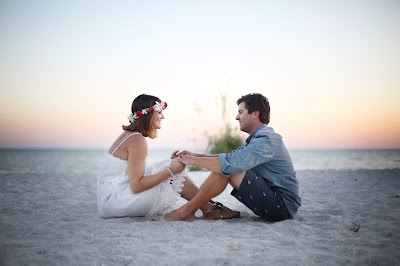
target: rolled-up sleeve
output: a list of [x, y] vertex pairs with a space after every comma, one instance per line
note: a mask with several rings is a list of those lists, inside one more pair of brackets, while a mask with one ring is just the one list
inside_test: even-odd
[[231, 153], [227, 154], [226, 153], [218, 155], [221, 169], [221, 173], [225, 176], [235, 173], [245, 171], [251, 169], [256, 166], [266, 162], [270, 160], [273, 156], [273, 148], [270, 141], [268, 135], [263, 135], [259, 136], [254, 136], [249, 143], [245, 146], [239, 148]]

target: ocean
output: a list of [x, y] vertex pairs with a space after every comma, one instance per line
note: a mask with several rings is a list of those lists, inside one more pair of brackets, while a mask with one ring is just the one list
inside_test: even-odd
[[[53, 173], [97, 174], [100, 170], [102, 160], [107, 150], [56, 150], [22, 149], [0, 149], [0, 174], [21, 174], [34, 173], [38, 174]], [[294, 166], [296, 171], [307, 170], [346, 170], [369, 169], [400, 169], [400, 149], [387, 149], [385, 150], [289, 150]], [[149, 156], [152, 162], [164, 159], [169, 158], [173, 150], [149, 150]]]

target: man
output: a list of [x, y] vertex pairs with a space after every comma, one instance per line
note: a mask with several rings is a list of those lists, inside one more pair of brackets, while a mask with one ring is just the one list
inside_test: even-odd
[[[238, 114], [235, 119], [239, 121], [241, 130], [249, 134], [245, 146], [241, 147], [229, 154], [208, 155], [191, 153], [186, 151], [179, 154], [179, 161], [187, 165], [195, 165], [212, 171], [194, 198], [180, 208], [166, 215], [165, 220], [189, 220], [194, 218], [194, 213], [205, 203], [222, 192], [229, 182], [234, 188], [231, 194], [253, 211], [257, 215], [268, 221], [278, 221], [292, 218], [301, 204], [299, 193], [298, 183], [291, 159], [280, 135], [275, 133], [273, 129], [267, 126], [270, 119], [270, 108], [268, 99], [260, 94], [249, 94], [241, 97], [237, 102], [238, 106]], [[215, 208], [221, 209], [220, 216], [214, 219], [228, 219], [237, 216], [234, 211], [216, 203]]]

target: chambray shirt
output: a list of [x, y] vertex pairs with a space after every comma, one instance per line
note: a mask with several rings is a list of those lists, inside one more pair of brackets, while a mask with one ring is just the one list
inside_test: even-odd
[[264, 178], [268, 186], [277, 188], [281, 195], [288, 209], [289, 213], [293, 216], [297, 211], [301, 204], [301, 200], [299, 196], [299, 186], [290, 156], [282, 140], [281, 135], [277, 134], [272, 128], [264, 124], [257, 128], [246, 140], [247, 144], [228, 154], [218, 154], [222, 174], [226, 176], [230, 174], [250, 170], [252, 170], [256, 175]]

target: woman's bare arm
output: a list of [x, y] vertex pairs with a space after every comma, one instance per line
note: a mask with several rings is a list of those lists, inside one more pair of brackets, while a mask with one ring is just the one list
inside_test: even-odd
[[[151, 188], [159, 184], [171, 176], [168, 170], [165, 170], [153, 175], [148, 176], [144, 176], [146, 164], [147, 150], [148, 152], [147, 142], [144, 137], [141, 136], [131, 140], [129, 144], [128, 153], [128, 169], [129, 181], [132, 192], [136, 194], [142, 192]], [[171, 169], [174, 174], [178, 173], [184, 170], [185, 165], [178, 163], [175, 159], [175, 163], [171, 163]]]

